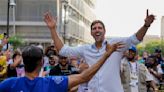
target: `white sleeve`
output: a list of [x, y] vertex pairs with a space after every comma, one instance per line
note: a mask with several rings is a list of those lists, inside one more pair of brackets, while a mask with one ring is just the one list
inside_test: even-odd
[[82, 57], [83, 55], [83, 51], [85, 50], [85, 46], [71, 47], [64, 45], [59, 52], [60, 55], [68, 57], [74, 56], [77, 57]]
[[108, 42], [111, 44], [118, 43], [116, 42], [121, 42], [126, 45], [125, 46], [125, 47], [120, 49], [120, 51], [124, 51], [123, 52], [127, 50], [131, 45], [135, 45], [134, 46], [138, 44], [139, 43], [141, 42], [137, 39], [136, 34], [133, 35], [129, 37], [122, 37], [114, 39], [112, 39]]
[[157, 72], [161, 74], [163, 74], [163, 73], [160, 63], [157, 67]]

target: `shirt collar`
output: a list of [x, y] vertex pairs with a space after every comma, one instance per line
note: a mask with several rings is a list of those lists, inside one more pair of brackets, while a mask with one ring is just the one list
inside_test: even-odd
[[[104, 46], [106, 46], [107, 42], [107, 40], [105, 38], [102, 44], [102, 48]], [[96, 43], [92, 44], [91, 48], [93, 49], [97, 49], [96, 45], [94, 44]]]

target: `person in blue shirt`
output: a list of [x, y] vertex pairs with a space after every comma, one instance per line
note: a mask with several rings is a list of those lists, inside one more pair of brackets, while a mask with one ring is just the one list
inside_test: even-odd
[[100, 68], [106, 60], [112, 53], [118, 49], [123, 47], [123, 44], [119, 42], [117, 44], [111, 45], [108, 44], [106, 48], [106, 51], [102, 57], [98, 62], [91, 67], [87, 69], [80, 74], [76, 74], [68, 76], [56, 76], [42, 77], [38, 77], [42, 66], [43, 66], [43, 51], [39, 47], [33, 46], [29, 46], [25, 47], [22, 53], [23, 60], [25, 69], [25, 77], [13, 77], [5, 80], [0, 83], [0, 92], [66, 92], [73, 87], [85, 82], [88, 82]]

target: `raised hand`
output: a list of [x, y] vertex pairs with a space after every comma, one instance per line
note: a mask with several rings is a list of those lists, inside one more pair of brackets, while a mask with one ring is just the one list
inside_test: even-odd
[[22, 57], [22, 56], [17, 55], [14, 60], [14, 63], [17, 67], [17, 65], [21, 64], [22, 60], [23, 60]]
[[155, 16], [153, 14], [149, 15], [149, 13], [148, 8], [146, 14], [145, 22], [144, 26], [146, 27], [150, 27], [150, 26], [153, 22], [155, 18]]
[[47, 25], [49, 28], [50, 29], [56, 29], [56, 18], [53, 17], [50, 12], [46, 12], [44, 16], [44, 20]]

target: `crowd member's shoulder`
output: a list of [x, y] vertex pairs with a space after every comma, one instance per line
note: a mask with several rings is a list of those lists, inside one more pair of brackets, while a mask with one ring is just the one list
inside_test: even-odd
[[12, 77], [10, 78], [3, 80], [5, 81], [0, 82], [0, 91], [1, 92], [1, 90], [11, 90], [7, 88], [11, 88], [11, 86], [15, 85], [17, 80], [18, 80], [18, 77]]
[[138, 63], [140, 68], [141, 69], [145, 71], [147, 70], [147, 67], [142, 63]]

